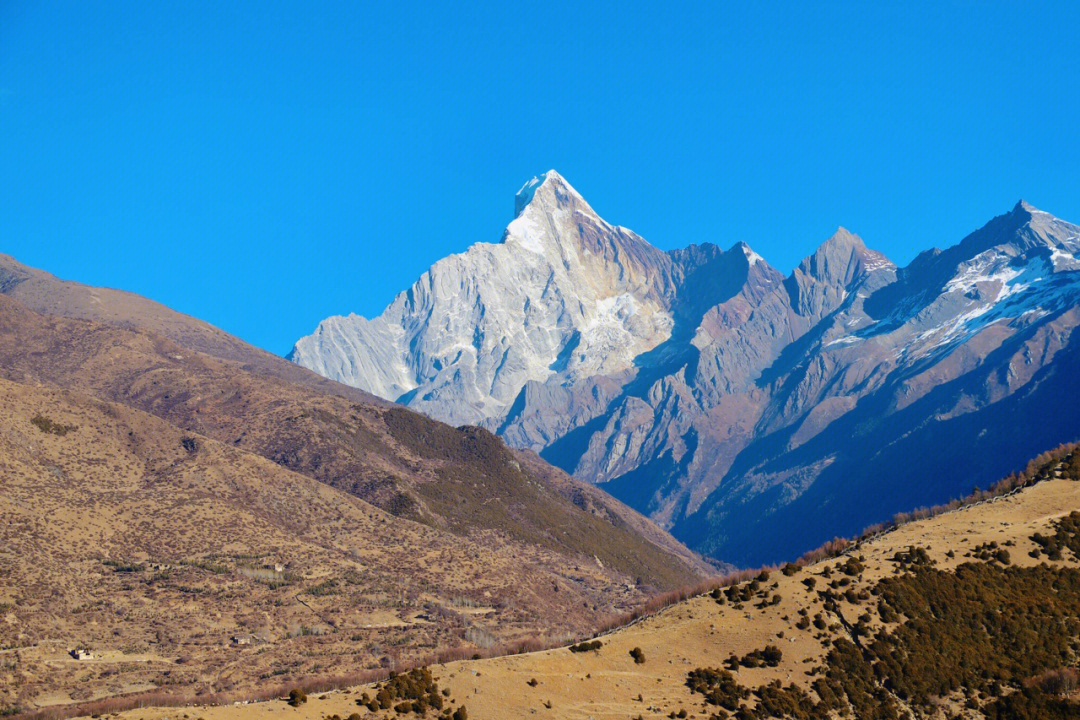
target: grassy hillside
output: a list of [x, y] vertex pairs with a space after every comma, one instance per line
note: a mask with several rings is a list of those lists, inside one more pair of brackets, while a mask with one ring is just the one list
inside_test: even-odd
[[45, 271], [22, 264], [10, 256], [0, 253], [0, 292], [18, 301], [22, 306], [44, 315], [87, 320], [103, 325], [147, 331], [189, 349], [217, 358], [240, 363], [251, 371], [299, 384], [319, 392], [337, 395], [357, 401], [384, 404], [382, 400], [360, 390], [331, 381], [272, 354], [254, 347], [210, 324], [133, 293], [117, 289], [87, 286], [80, 283], [62, 280]]
[[[155, 688], [183, 695], [272, 687], [308, 678], [385, 668], [456, 648], [465, 656], [497, 643], [542, 636], [552, 638], [586, 632], [616, 608], [631, 608], [644, 597], [631, 577], [584, 557], [577, 560], [540, 543], [510, 542], [494, 532], [471, 532], [468, 538], [391, 515], [363, 501], [231, 445], [186, 432], [146, 413], [76, 393], [0, 381], [0, 664], [0, 707], [27, 709]], [[92, 660], [75, 660], [67, 653], [81, 644], [93, 648]]]
[[[525, 455], [512, 453], [491, 434], [472, 428], [454, 429], [321, 379], [207, 325], [131, 294], [65, 283], [0, 256], [0, 533], [0, 713], [43, 708], [132, 693], [195, 699], [265, 691], [314, 678], [361, 678], [433, 655], [466, 657], [512, 643], [546, 644], [588, 632], [614, 615], [641, 606], [653, 593], [697, 579], [709, 569], [699, 558], [629, 508]], [[91, 659], [76, 659], [68, 653], [84, 644], [93, 649]]]
[[[466, 706], [469, 718], [635, 718], [639, 717], [744, 718], [790, 717], [1063, 718], [1078, 715], [1076, 670], [1080, 654], [1080, 459], [1076, 454], [1051, 472], [1054, 477], [1018, 492], [907, 524], [852, 547], [847, 553], [803, 567], [788, 566], [682, 602], [597, 640], [601, 644], [431, 667], [433, 680], [449, 690], [448, 703]], [[316, 696], [288, 714], [296, 718], [402, 717], [393, 710], [370, 710], [355, 701], [376, 691], [370, 686]], [[271, 702], [243, 707], [199, 708], [194, 712], [208, 720], [242, 720], [285, 710], [285, 705]], [[125, 714], [150, 720], [170, 714], [156, 709]]]
[[[394, 515], [467, 537], [470, 533], [490, 531], [505, 537], [507, 542], [542, 543], [574, 559], [598, 560], [640, 583], [643, 593], [674, 587], [700, 576], [707, 569], [697, 557], [663, 533], [641, 518], [629, 523], [618, 520], [635, 514], [606, 496], [594, 496], [596, 507], [610, 511], [587, 511], [573, 502], [564, 487], [549, 483], [545, 474], [528, 471], [488, 432], [472, 429], [456, 430], [400, 408], [380, 403], [365, 403], [322, 392], [188, 349], [153, 333], [80, 320], [38, 315], [6, 297], [0, 297], [0, 320], [6, 331], [0, 337], [0, 376], [22, 383], [68, 388], [150, 413], [184, 430], [195, 432], [250, 452], [363, 499]], [[565, 478], [566, 487], [581, 483]]]

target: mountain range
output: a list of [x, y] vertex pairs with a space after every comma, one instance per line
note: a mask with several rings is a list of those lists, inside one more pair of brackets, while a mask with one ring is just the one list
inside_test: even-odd
[[924, 251], [902, 269], [842, 227], [785, 277], [742, 241], [725, 250], [709, 241], [663, 252], [631, 231], [604, 221], [557, 171], [530, 180], [516, 195], [514, 218], [498, 243], [479, 243], [437, 262], [377, 317], [334, 316], [297, 342], [288, 359], [317, 373], [455, 425], [478, 425], [592, 483], [654, 519], [695, 550], [741, 566], [786, 560], [836, 535], [850, 535], [899, 511], [949, 500], [1004, 475], [1044, 448], [1075, 439], [1080, 423], [1077, 326], [1080, 321], [1080, 228], [1022, 202], [951, 247]]

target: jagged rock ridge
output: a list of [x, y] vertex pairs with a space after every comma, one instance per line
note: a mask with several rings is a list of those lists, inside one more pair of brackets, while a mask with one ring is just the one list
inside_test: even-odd
[[290, 358], [312, 370], [454, 423], [480, 424], [608, 491], [657, 520], [686, 542], [727, 561], [749, 564], [786, 558], [834, 535], [852, 532], [914, 505], [939, 502], [969, 491], [973, 480], [989, 482], [1048, 446], [1076, 438], [1080, 412], [1064, 399], [1076, 396], [1080, 229], [1022, 202], [948, 250], [929, 250], [901, 269], [842, 227], [786, 278], [742, 242], [725, 251], [709, 242], [663, 253], [630, 231], [604, 222], [563, 178], [553, 171], [528, 182], [516, 198], [516, 215], [499, 244], [480, 243], [438, 262], [378, 318], [334, 317], [298, 343]]

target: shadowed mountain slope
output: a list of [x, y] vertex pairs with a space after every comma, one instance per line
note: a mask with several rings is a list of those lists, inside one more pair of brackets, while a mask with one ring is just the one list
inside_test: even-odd
[[[631, 575], [593, 557], [568, 552], [565, 542], [532, 542], [489, 530], [473, 530], [466, 537], [391, 515], [363, 501], [235, 446], [182, 430], [155, 416], [79, 393], [0, 380], [0, 522], [3, 550], [0, 554], [0, 658], [0, 705], [27, 709], [156, 688], [189, 695], [262, 687], [321, 674], [341, 674], [394, 665], [439, 650], [480, 648], [517, 639], [585, 632], [616, 608], [631, 606], [643, 598]], [[91, 647], [91, 660], [76, 660], [67, 654], [78, 646]]]

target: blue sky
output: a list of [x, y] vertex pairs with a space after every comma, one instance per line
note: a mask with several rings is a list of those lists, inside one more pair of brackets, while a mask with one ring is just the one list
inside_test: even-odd
[[743, 239], [784, 273], [842, 224], [902, 264], [926, 247], [949, 245], [1023, 198], [1066, 219], [1080, 222], [1080, 3], [659, 3], [477, 3], [470, 9], [406, 3], [144, 2], [0, 2], [0, 250], [65, 278], [133, 290], [212, 323], [279, 354], [326, 315], [342, 313], [376, 314], [435, 260], [477, 241], [497, 241], [512, 215], [514, 192], [532, 175], [555, 167], [610, 221], [630, 227], [663, 249], [709, 240], [725, 247]]

